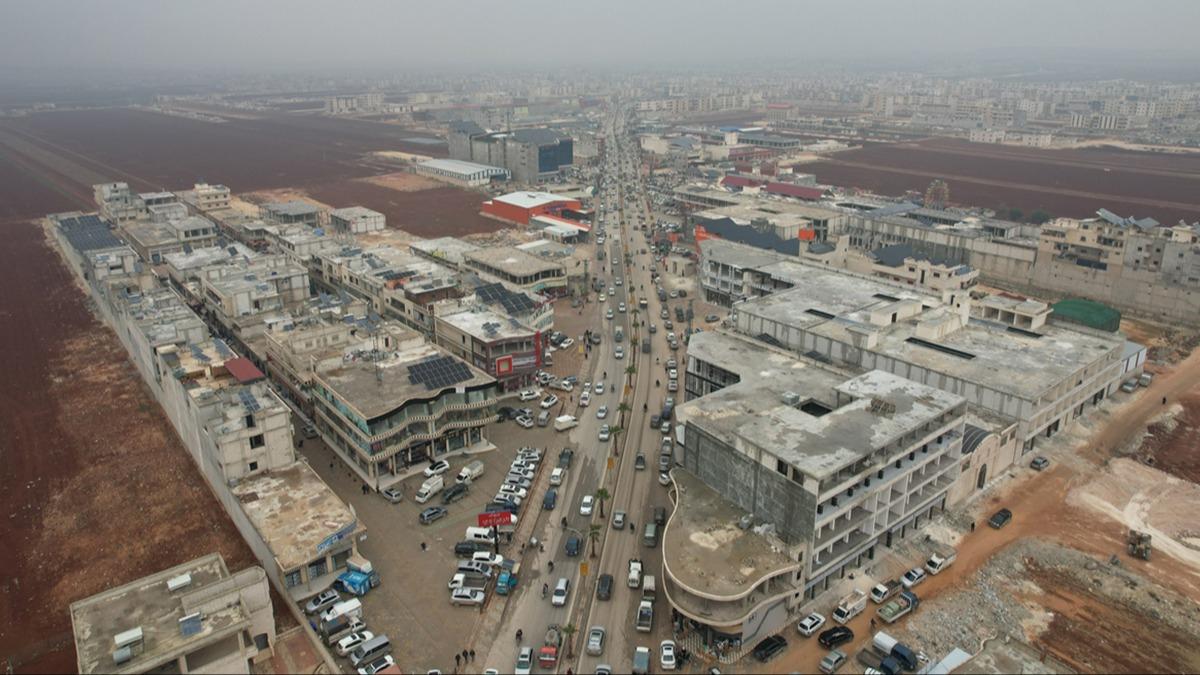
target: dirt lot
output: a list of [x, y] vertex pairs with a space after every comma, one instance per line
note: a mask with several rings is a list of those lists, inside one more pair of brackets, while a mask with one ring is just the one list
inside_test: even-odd
[[76, 665], [67, 606], [73, 601], [212, 551], [221, 551], [231, 569], [240, 569], [256, 561], [204, 483], [160, 410], [146, 392], [118, 340], [90, 314], [68, 271], [34, 224], [9, 222], [0, 225], [6, 244], [0, 247], [0, 286], [6, 290], [0, 318], [0, 430], [0, 503], [6, 516], [0, 558], [0, 657], [10, 660], [18, 672], [72, 671]]
[[397, 228], [421, 237], [459, 236], [467, 234], [500, 230], [511, 225], [479, 215], [479, 209], [484, 198], [482, 194], [453, 187], [439, 187], [414, 191], [407, 189], [398, 190], [365, 180], [345, 180], [306, 188], [307, 194], [321, 202], [342, 206], [357, 204], [373, 209], [385, 214], [389, 228]]
[[[1157, 419], [1149, 426], [1147, 435], [1134, 455], [1138, 461], [1151, 464], [1157, 469], [1195, 484], [1200, 484], [1200, 453], [1196, 452], [1200, 444], [1200, 394], [1191, 394], [1180, 399], [1169, 414]], [[1191, 512], [1196, 530], [1193, 536], [1200, 537], [1200, 520], [1194, 518], [1197, 512]]]
[[1200, 181], [1200, 157], [1096, 148], [1076, 150], [1040, 150], [976, 144], [954, 139], [927, 139], [919, 142], [871, 146], [845, 152], [825, 161], [805, 165], [805, 170], [816, 174], [821, 182], [850, 187], [859, 187], [887, 194], [900, 194], [907, 190], [924, 191], [932, 179], [941, 178], [949, 182], [952, 203], [967, 205], [978, 205], [1005, 211], [1011, 207], [1019, 208], [1027, 215], [1040, 208], [1056, 216], [1085, 217], [1104, 207], [1124, 215], [1149, 216], [1170, 224], [1182, 218], [1192, 222], [1200, 218], [1200, 200], [1196, 196]]

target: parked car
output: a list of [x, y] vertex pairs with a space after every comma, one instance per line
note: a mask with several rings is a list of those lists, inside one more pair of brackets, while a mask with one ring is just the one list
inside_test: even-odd
[[516, 423], [520, 426], [527, 429], [533, 428], [535, 424], [533, 418], [525, 416], [520, 416], [515, 419]]
[[451, 591], [450, 599], [452, 605], [482, 605], [485, 599], [485, 591], [477, 588], [462, 588]]
[[537, 391], [530, 389], [520, 391], [518, 396], [520, 401], [528, 401], [537, 399], [539, 397], [539, 393]]
[[393, 504], [401, 502], [403, 498], [403, 494], [402, 490], [396, 487], [389, 487], [381, 491], [381, 495], [388, 501]]
[[431, 477], [442, 474], [450, 470], [450, 466], [449, 462], [443, 459], [432, 462], [429, 466], [424, 469], [423, 474], [426, 477]]
[[354, 633], [339, 640], [336, 645], [336, 652], [341, 656], [346, 656], [363, 643], [375, 636], [371, 631], [360, 631]]
[[441, 497], [443, 504], [448, 504], [461, 499], [466, 496], [469, 488], [467, 484], [459, 483], [449, 487], [443, 492]]
[[1033, 470], [1041, 471], [1048, 467], [1049, 461], [1046, 457], [1038, 456], [1033, 459], [1030, 465]]
[[553, 394], [549, 394], [540, 402], [540, 407], [544, 409], [548, 409], [552, 407], [559, 402], [557, 395]]
[[330, 607], [340, 601], [340, 595], [332, 589], [328, 589], [309, 599], [305, 606], [305, 612], [309, 614], [316, 614]]
[[665, 486], [669, 486], [671, 482], [670, 476], [668, 472], [660, 472], [658, 475], [658, 481], [660, 485]]
[[782, 635], [773, 635], [763, 640], [754, 648], [753, 653], [754, 657], [760, 662], [765, 663], [779, 655], [787, 647], [787, 641]]
[[448, 515], [448, 511], [444, 507], [438, 506], [429, 507], [420, 512], [419, 517], [420, 524], [427, 525], [432, 523]]
[[907, 589], [911, 589], [925, 580], [927, 575], [925, 570], [920, 567], [914, 567], [903, 574], [901, 578], [902, 585]]
[[818, 631], [826, 622], [826, 618], [817, 612], [813, 612], [799, 622], [797, 626], [798, 633], [806, 637], [810, 637]]
[[823, 632], [818, 635], [818, 643], [823, 647], [831, 649], [854, 640], [854, 632], [848, 626], [836, 626]]
[[820, 670], [824, 673], [831, 674], [833, 673], [844, 664], [847, 658], [846, 654], [840, 650], [834, 649], [824, 656], [819, 665]]
[[593, 495], [584, 495], [581, 500], [580, 509], [580, 516], [591, 516], [593, 512], [595, 499]]
[[1011, 520], [1013, 515], [1011, 511], [1005, 507], [993, 514], [988, 522], [991, 527], [995, 529], [999, 529], [1005, 526]]
[[375, 659], [368, 663], [359, 666], [357, 672], [361, 675], [375, 675], [386, 669], [395, 665], [394, 659], [392, 655], [388, 654]]
[[504, 564], [504, 557], [500, 554], [489, 551], [478, 551], [473, 554], [471, 559], [477, 562], [481, 562], [488, 565], [495, 566], [499, 566]]
[[676, 647], [674, 641], [669, 639], [661, 641], [660, 648], [660, 665], [663, 670], [675, 670], [677, 665], [676, 656]]

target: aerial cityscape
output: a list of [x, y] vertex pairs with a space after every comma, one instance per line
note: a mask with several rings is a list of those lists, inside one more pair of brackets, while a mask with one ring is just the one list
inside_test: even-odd
[[0, 553], [0, 657], [7, 673], [1087, 673], [1200, 672], [1200, 48], [1200, 4], [1170, 0], [1147, 3], [767, 2], [745, 7], [712, 2], [459, 4], [258, 2], [80, 4], [19, 0], [0, 6], [0, 496], [7, 544]]

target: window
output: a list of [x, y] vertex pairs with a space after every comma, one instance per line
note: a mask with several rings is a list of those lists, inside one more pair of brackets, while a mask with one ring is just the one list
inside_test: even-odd
[[253, 449], [260, 448], [265, 446], [265, 438], [263, 434], [260, 434], [250, 437], [250, 447]]
[[245, 415], [245, 424], [247, 428], [255, 428], [256, 424], [253, 415]]
[[300, 585], [302, 582], [301, 570], [295, 570], [285, 574], [284, 580], [285, 582], [285, 586], [289, 588]]
[[258, 462], [250, 462], [248, 466], [248, 470], [251, 472], [257, 471], [258, 467]]

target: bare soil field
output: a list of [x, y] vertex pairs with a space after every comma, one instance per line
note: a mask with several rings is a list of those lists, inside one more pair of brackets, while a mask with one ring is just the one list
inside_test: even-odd
[[1124, 215], [1148, 216], [1169, 224], [1183, 218], [1191, 222], [1200, 218], [1200, 157], [1110, 149], [1045, 150], [978, 144], [952, 139], [928, 139], [919, 142], [875, 145], [845, 152], [827, 160], [805, 165], [805, 170], [815, 173], [822, 183], [863, 188], [886, 194], [900, 194], [907, 190], [924, 190], [935, 177], [949, 182], [953, 204], [976, 205], [1002, 210], [1016, 207], [1027, 215], [1040, 208], [1056, 216], [1086, 217], [1103, 207]]
[[307, 187], [306, 193], [318, 201], [339, 206], [358, 204], [385, 214], [389, 228], [401, 229], [420, 237], [459, 236], [473, 233], [490, 232], [506, 228], [508, 224], [480, 216], [479, 211], [484, 195], [454, 187], [440, 187], [415, 191], [396, 190], [364, 180], [345, 180], [338, 182]]
[[[1200, 441], [1200, 394], [1193, 393], [1180, 399], [1175, 414], [1158, 419], [1149, 426], [1147, 436], [1134, 455], [1141, 461], [1149, 463], [1162, 471], [1195, 484], [1200, 484]], [[1196, 542], [1200, 546], [1200, 511], [1194, 511], [1189, 514], [1194, 523]]]
[[0, 508], [5, 515], [0, 560], [0, 654], [19, 672], [70, 672], [76, 667], [67, 605], [76, 600], [212, 551], [222, 552], [231, 570], [255, 564], [254, 557], [222, 510], [113, 335], [89, 313], [83, 295], [37, 225], [9, 220], [0, 224], [6, 245], [0, 247], [0, 287], [6, 290], [0, 314], [0, 420]]

